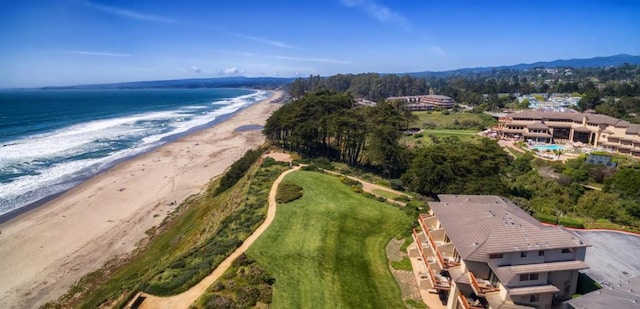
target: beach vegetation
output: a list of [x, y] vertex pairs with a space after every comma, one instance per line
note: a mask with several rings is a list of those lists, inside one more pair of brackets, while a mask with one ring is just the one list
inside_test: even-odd
[[[172, 295], [186, 290], [206, 276], [235, 249], [265, 220], [269, 189], [279, 174], [289, 168], [279, 164], [263, 167], [254, 163], [245, 173], [251, 177], [242, 177], [231, 187], [217, 195], [205, 194], [192, 197], [178, 208], [179, 212], [174, 214], [157, 227], [154, 236], [143, 246], [124, 259], [114, 259], [102, 268], [82, 278], [70, 291], [50, 306], [92, 308], [107, 305], [121, 308], [137, 291], [144, 291], [156, 295]], [[211, 191], [219, 186], [219, 179], [210, 184]]]
[[285, 181], [297, 184], [304, 188], [304, 196], [290, 203], [278, 205], [278, 213], [270, 227], [248, 250], [247, 254], [265, 268], [275, 279], [272, 307], [277, 308], [302, 308], [321, 307], [344, 308], [404, 308], [399, 287], [390, 271], [385, 249], [387, 244], [394, 236], [407, 230], [413, 220], [396, 207], [370, 199], [355, 193], [337, 177], [315, 172], [297, 171], [286, 176]]
[[223, 175], [218, 186], [215, 190], [214, 195], [217, 195], [233, 186], [237, 181], [241, 179], [253, 164], [259, 159], [266, 149], [267, 148], [261, 147], [262, 148], [248, 150], [241, 158], [233, 163]]
[[275, 279], [260, 265], [255, 261], [244, 254], [241, 254], [217, 281], [209, 287], [191, 308], [248, 308], [256, 306], [259, 303], [266, 305], [272, 303], [273, 286]]

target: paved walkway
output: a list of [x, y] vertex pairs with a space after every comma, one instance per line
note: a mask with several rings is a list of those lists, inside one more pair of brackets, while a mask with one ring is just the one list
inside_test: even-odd
[[274, 182], [270, 190], [268, 201], [269, 201], [267, 216], [263, 224], [258, 227], [255, 232], [244, 241], [242, 245], [238, 248], [230, 255], [209, 275], [197, 284], [188, 290], [180, 294], [167, 297], [161, 297], [155, 296], [141, 292], [140, 296], [145, 298], [139, 308], [144, 309], [186, 309], [192, 304], [230, 267], [232, 263], [238, 256], [246, 251], [253, 243], [268, 227], [272, 222], [276, 213], [276, 198], [277, 188], [286, 175], [300, 168], [295, 166], [293, 169], [283, 172]]

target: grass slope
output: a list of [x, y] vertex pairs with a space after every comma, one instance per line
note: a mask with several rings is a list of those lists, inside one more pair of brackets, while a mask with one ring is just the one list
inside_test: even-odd
[[299, 171], [288, 175], [286, 180], [304, 187], [304, 197], [289, 203], [278, 205], [277, 215], [271, 226], [248, 250], [248, 255], [256, 260], [276, 278], [273, 297], [273, 308], [404, 308], [401, 293], [397, 284], [389, 270], [385, 250], [386, 245], [392, 237], [405, 229], [411, 220], [406, 214], [392, 206], [372, 200], [351, 191], [349, 187], [341, 183], [338, 178], [314, 172]]

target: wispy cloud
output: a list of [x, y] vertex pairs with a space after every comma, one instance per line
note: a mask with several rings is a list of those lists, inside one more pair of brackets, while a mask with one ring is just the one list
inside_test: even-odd
[[105, 12], [125, 18], [144, 21], [166, 23], [179, 23], [179, 21], [174, 19], [156, 15], [133, 11], [115, 7], [98, 4], [90, 2], [84, 2], [84, 4], [93, 9]]
[[283, 48], [292, 49], [297, 48], [293, 46], [286, 43], [285, 43], [267, 38], [261, 37], [252, 36], [238, 33], [232, 33], [234, 36], [248, 40], [249, 40], [261, 43], [278, 47]]
[[73, 50], [69, 50], [71, 51], [67, 51], [67, 53], [90, 56], [96, 56], [117, 57], [131, 57], [131, 55], [130, 54], [118, 53], [109, 52], [95, 51], [89, 51]]
[[339, 0], [345, 6], [359, 9], [363, 11], [374, 18], [382, 22], [391, 23], [396, 25], [404, 30], [410, 30], [411, 26], [409, 22], [406, 17], [401, 14], [396, 12], [385, 6], [373, 0]]
[[439, 46], [435, 45], [431, 46], [429, 48], [431, 52], [442, 56], [446, 54], [443, 48]]
[[285, 60], [299, 61], [312, 62], [331, 63], [340, 64], [351, 64], [351, 62], [349, 61], [337, 60], [333, 59], [321, 58], [309, 58], [301, 57], [281, 56], [274, 56], [274, 58]]
[[218, 53], [248, 57], [268, 59], [275, 59], [292, 61], [307, 62], [329, 63], [340, 64], [350, 64], [353, 62], [349, 61], [336, 59], [325, 58], [307, 57], [299, 57], [280, 55], [264, 55], [253, 53], [254, 52], [237, 51], [219, 50]]

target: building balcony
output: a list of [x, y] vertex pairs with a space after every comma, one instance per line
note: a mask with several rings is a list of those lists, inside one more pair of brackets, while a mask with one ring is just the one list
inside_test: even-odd
[[455, 254], [455, 249], [451, 243], [446, 236], [444, 229], [437, 229], [439, 225], [436, 216], [432, 216], [421, 214], [418, 220], [423, 232], [427, 239], [429, 246], [433, 251], [437, 262], [442, 269], [447, 269], [451, 267], [459, 266], [461, 264], [454, 259]]
[[434, 265], [434, 258], [428, 256], [425, 252], [425, 244], [419, 234], [413, 229], [413, 236], [418, 248], [419, 253], [424, 265], [426, 268], [426, 273], [421, 273], [420, 277], [424, 278], [429, 279], [434, 289], [443, 290], [450, 290], [451, 286], [451, 278], [446, 276], [442, 274], [442, 271], [438, 272], [434, 271], [433, 263]]
[[485, 308], [486, 307], [482, 304], [481, 304], [479, 300], [468, 299], [460, 290], [458, 296], [458, 301], [462, 308], [467, 309]]
[[490, 281], [482, 279], [478, 279], [470, 270], [468, 273], [469, 279], [471, 283], [471, 286], [476, 295], [482, 297], [486, 296], [487, 293], [498, 292], [499, 290], [500, 289], [493, 285]]

